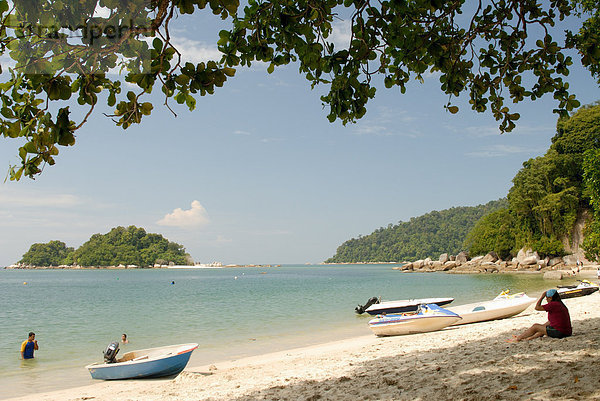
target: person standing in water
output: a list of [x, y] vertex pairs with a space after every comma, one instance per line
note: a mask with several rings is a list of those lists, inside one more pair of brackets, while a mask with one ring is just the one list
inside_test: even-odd
[[24, 341], [21, 345], [21, 358], [24, 359], [33, 359], [34, 357], [34, 350], [38, 350], [39, 348], [37, 341], [36, 339], [35, 341], [35, 333], [31, 332], [30, 332], [28, 336], [28, 339]]

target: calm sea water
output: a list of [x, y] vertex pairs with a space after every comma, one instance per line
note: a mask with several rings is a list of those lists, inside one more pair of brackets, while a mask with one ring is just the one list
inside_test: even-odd
[[[357, 316], [353, 308], [373, 296], [380, 296], [385, 300], [446, 296], [455, 297], [454, 305], [492, 298], [504, 289], [537, 293], [547, 288], [539, 275], [451, 275], [440, 273], [423, 273], [403, 274], [386, 265], [298, 266], [268, 268], [116, 270], [0, 270], [0, 398], [20, 396], [30, 393], [89, 384], [93, 382], [84, 368], [86, 364], [102, 360], [102, 352], [109, 342], [120, 339], [122, 333], [128, 333], [130, 344], [123, 345], [121, 351], [190, 342], [200, 343], [188, 366], [209, 364], [241, 357], [361, 335], [369, 335], [367, 315]], [[34, 331], [40, 347], [34, 360], [20, 361], [19, 347], [29, 331]]]

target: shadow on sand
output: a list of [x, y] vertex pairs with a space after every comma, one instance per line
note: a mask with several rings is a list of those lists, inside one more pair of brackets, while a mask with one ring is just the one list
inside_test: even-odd
[[[408, 353], [394, 357], [384, 357], [363, 363], [355, 363], [350, 374], [332, 379], [320, 381], [308, 380], [263, 389], [236, 399], [240, 401], [263, 400], [420, 400], [563, 400], [600, 399], [600, 365], [599, 360], [600, 318], [577, 321], [576, 331], [572, 337], [559, 340], [546, 337], [528, 342], [507, 343], [507, 333], [479, 340], [468, 341], [456, 346], [417, 353]], [[381, 338], [377, 349], [386, 347], [386, 341], [399, 341], [399, 337]], [[412, 341], [411, 336], [402, 336], [408, 342]]]

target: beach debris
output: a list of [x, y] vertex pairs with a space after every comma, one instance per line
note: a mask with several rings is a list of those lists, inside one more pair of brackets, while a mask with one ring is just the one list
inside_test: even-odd
[[214, 365], [210, 365], [209, 367], [209, 371], [213, 372], [214, 371], [218, 370], [216, 366]]
[[515, 385], [512, 385], [508, 387], [507, 390], [516, 390], [519, 388]]

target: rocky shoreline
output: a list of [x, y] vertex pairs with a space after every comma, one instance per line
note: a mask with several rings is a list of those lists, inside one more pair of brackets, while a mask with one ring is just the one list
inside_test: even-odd
[[543, 273], [545, 278], [556, 279], [561, 279], [565, 276], [574, 275], [583, 270], [596, 270], [600, 267], [598, 263], [591, 262], [585, 259], [579, 259], [574, 255], [568, 255], [563, 257], [547, 258], [542, 258], [535, 252], [530, 249], [522, 249], [515, 258], [508, 260], [501, 260], [495, 252], [470, 258], [466, 252], [462, 252], [456, 255], [441, 254], [438, 260], [433, 260], [429, 258], [412, 262], [407, 262], [403, 265], [392, 269], [404, 272], [443, 272], [459, 274], [464, 273], [513, 273], [517, 272], [530, 273]]

